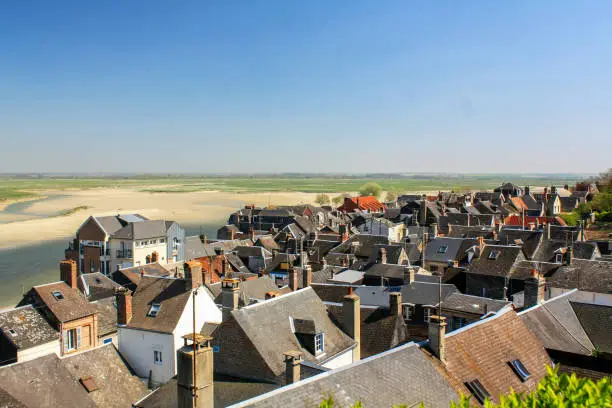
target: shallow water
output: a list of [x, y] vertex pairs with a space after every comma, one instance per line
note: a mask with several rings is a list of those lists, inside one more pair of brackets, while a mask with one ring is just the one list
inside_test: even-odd
[[[59, 194], [55, 195], [51, 195], [41, 198], [37, 198], [30, 200], [21, 201], [10, 204], [0, 211], [0, 215], [13, 216], [18, 216], [14, 219], [22, 220], [55, 216], [59, 215], [61, 211], [57, 211], [48, 213], [43, 213], [27, 211], [34, 203], [56, 200], [61, 198], [68, 197], [67, 195], [62, 195]], [[0, 219], [0, 224], [12, 222], [11, 217], [2, 217], [5, 219]]]

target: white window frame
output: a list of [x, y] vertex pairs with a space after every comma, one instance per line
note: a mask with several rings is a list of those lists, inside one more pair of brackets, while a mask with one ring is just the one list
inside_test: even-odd
[[424, 307], [424, 322], [429, 323], [431, 318], [431, 308], [429, 307]]
[[314, 341], [314, 346], [315, 354], [319, 354], [324, 352], [325, 351], [324, 342], [324, 333], [317, 333], [319, 334], [315, 334]]
[[154, 364], [161, 365], [163, 364], [163, 358], [162, 351], [158, 350], [154, 350]]

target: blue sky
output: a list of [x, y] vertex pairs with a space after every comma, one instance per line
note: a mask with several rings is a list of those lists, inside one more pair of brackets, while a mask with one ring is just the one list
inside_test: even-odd
[[612, 2], [606, 1], [393, 1], [351, 0], [135, 1], [22, 1], [3, 2], [0, 12], [0, 172], [364, 172], [599, 172], [612, 165]]

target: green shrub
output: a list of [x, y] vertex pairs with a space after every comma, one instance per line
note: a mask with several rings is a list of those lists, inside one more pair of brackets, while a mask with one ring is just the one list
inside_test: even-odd
[[560, 214], [560, 216], [565, 222], [568, 226], [577, 226], [579, 219], [580, 221], [580, 217], [577, 213], [574, 212], [570, 213]]
[[382, 191], [382, 187], [378, 184], [374, 182], [370, 182], [361, 186], [359, 190], [359, 194], [362, 196], [373, 196], [377, 198], [381, 195]]

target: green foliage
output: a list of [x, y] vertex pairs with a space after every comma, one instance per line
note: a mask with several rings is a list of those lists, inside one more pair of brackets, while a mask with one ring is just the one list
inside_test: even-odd
[[373, 196], [377, 198], [381, 195], [382, 191], [382, 187], [378, 184], [374, 182], [368, 182], [360, 187], [359, 192], [360, 196]]
[[608, 190], [595, 195], [592, 203], [591, 204], [593, 209], [599, 212], [612, 212], [612, 191]]
[[592, 212], [592, 210], [591, 206], [587, 203], [582, 203], [578, 205], [578, 207], [573, 211], [578, 215], [579, 219], [580, 219], [584, 220], [588, 218]]
[[332, 198], [332, 202], [335, 206], [339, 206], [343, 204], [345, 198], [351, 196], [347, 193], [343, 193], [343, 194], [336, 196]]
[[388, 191], [386, 195], [385, 201], [388, 202], [392, 202], [397, 200], [398, 194], [397, 192], [392, 191]]
[[571, 212], [573, 213], [567, 213], [559, 214], [560, 217], [565, 221], [568, 226], [574, 226], [578, 225], [578, 221], [580, 220], [580, 216], [575, 212]]
[[318, 204], [322, 206], [323, 205], [327, 205], [330, 203], [330, 199], [329, 195], [322, 193], [319, 194], [318, 193], [314, 201]]

